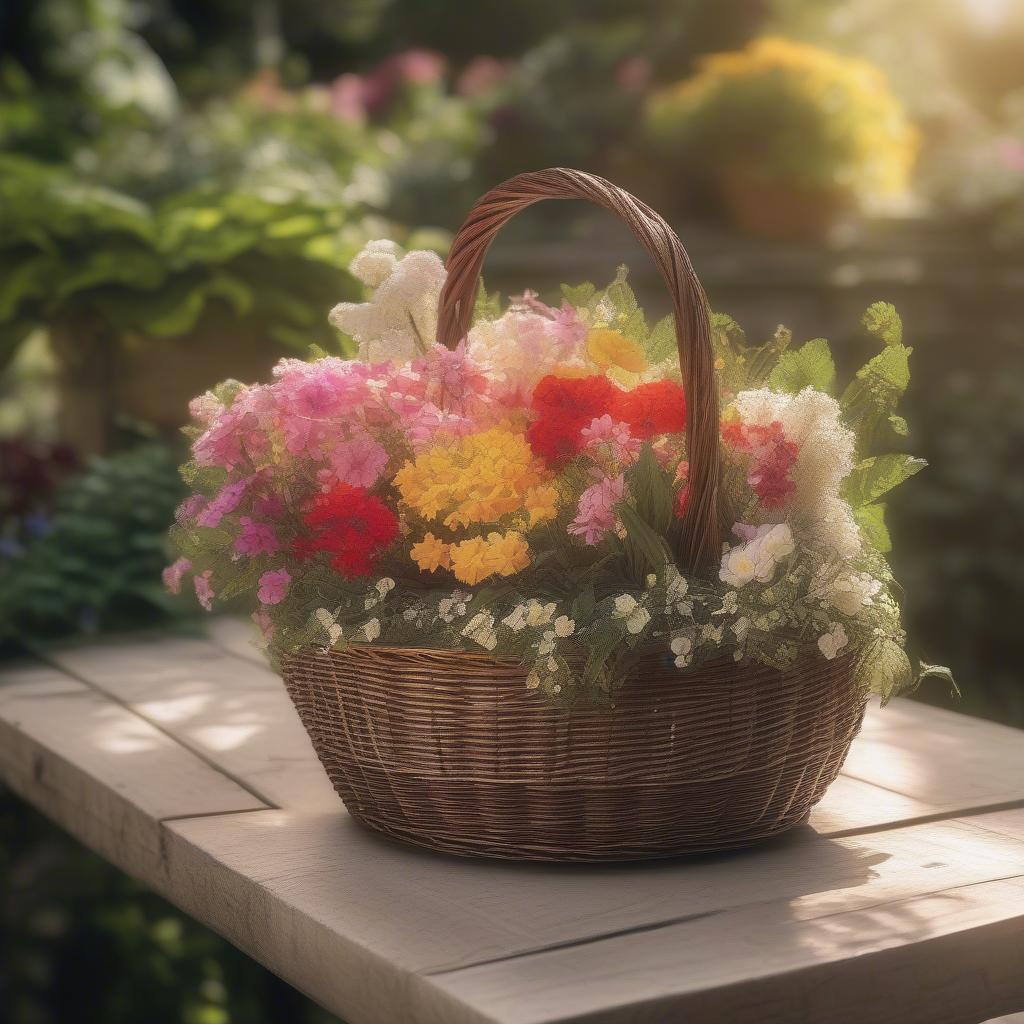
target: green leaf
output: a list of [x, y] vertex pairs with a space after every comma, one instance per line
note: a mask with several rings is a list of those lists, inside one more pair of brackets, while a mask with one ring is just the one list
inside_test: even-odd
[[883, 431], [892, 426], [891, 421], [898, 403], [910, 382], [909, 359], [912, 349], [899, 345], [885, 348], [860, 369], [844, 391], [840, 400], [845, 420], [857, 435], [858, 450], [862, 455], [870, 452]]
[[489, 296], [486, 289], [482, 278], [479, 283], [472, 316], [472, 323], [495, 320], [500, 318], [502, 314], [500, 292], [495, 292]]
[[657, 364], [677, 356], [678, 347], [673, 316], [666, 316], [658, 322], [650, 332], [646, 340], [646, 354], [648, 361], [652, 364]]
[[892, 304], [881, 301], [876, 301], [870, 305], [863, 315], [862, 324], [869, 332], [878, 337], [890, 346], [898, 346], [902, 344], [903, 331], [901, 318]]
[[891, 414], [888, 418], [889, 425], [895, 434], [901, 437], [907, 437], [909, 434], [909, 427], [907, 421], [904, 417], [895, 414]]
[[865, 459], [855, 466], [844, 484], [844, 496], [853, 508], [857, 508], [870, 502], [888, 492], [927, 466], [927, 461], [902, 454], [893, 453]]
[[891, 638], [880, 638], [868, 646], [861, 658], [857, 670], [858, 679], [873, 693], [879, 696], [883, 706], [896, 696], [913, 688], [915, 680], [911, 664], [903, 648]]
[[768, 378], [768, 386], [773, 390], [796, 394], [808, 386], [829, 395], [834, 391], [836, 370], [828, 342], [824, 339], [813, 339], [794, 351], [783, 352]]
[[920, 661], [918, 665], [918, 674], [914, 684], [915, 688], [926, 679], [933, 678], [946, 682], [950, 688], [951, 695], [960, 698], [961, 692], [955, 681], [951, 670], [945, 666]]
[[590, 282], [587, 282], [577, 286], [572, 286], [564, 284], [561, 287], [561, 291], [565, 299], [573, 306], [579, 308], [588, 308], [591, 302], [594, 298], [597, 290], [594, 284]]
[[623, 503], [616, 509], [626, 531], [625, 543], [628, 551], [636, 554], [646, 571], [657, 572], [663, 570], [666, 564], [672, 560], [670, 551], [664, 536], [652, 528], [631, 505]]
[[892, 550], [891, 538], [885, 520], [886, 507], [884, 503], [873, 503], [853, 509], [853, 516], [868, 542], [878, 551], [884, 554]]

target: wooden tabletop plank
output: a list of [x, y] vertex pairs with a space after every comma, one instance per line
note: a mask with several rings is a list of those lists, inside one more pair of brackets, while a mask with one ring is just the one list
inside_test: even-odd
[[[629, 866], [518, 865], [465, 860], [418, 852], [379, 839], [347, 819], [270, 811], [230, 820], [192, 819], [167, 826], [187, 845], [172, 846], [182, 865], [204, 865], [193, 912], [319, 1001], [352, 1020], [420, 1020], [413, 997], [403, 983], [398, 993], [411, 1004], [389, 1004], [390, 1017], [369, 1015], [348, 975], [353, 947], [362, 972], [367, 962], [389, 963], [400, 975], [421, 977], [444, 992], [442, 1021], [485, 1020], [511, 1022], [567, 1019], [591, 1002], [575, 989], [597, 984], [596, 1005], [627, 1003], [648, 990], [647, 971], [664, 972], [657, 989], [672, 995], [671, 979], [695, 985], [719, 956], [737, 963], [725, 985], [758, 973], [758, 957], [778, 943], [788, 948], [787, 971], [818, 963], [814, 946], [797, 962], [801, 947], [785, 938], [792, 924], [865, 912], [880, 922], [905, 902], [1012, 877], [1020, 886], [991, 913], [993, 923], [1024, 912], [1024, 843], [966, 823], [926, 825], [837, 840], [825, 839], [807, 830], [794, 838], [738, 854]], [[893, 931], [895, 945], [917, 942], [912, 927]], [[676, 957], [650, 959], [662, 936]], [[734, 925], [705, 932], [701, 921], [735, 919]], [[878, 937], [878, 927], [865, 931], [865, 952]], [[753, 944], [745, 937], [753, 927], [761, 937]], [[617, 979], [617, 993], [604, 982], [609, 974]], [[697, 954], [713, 934], [715, 944]]]
[[267, 666], [227, 653], [204, 638], [142, 636], [105, 644], [58, 647], [45, 655], [55, 665], [117, 699], [234, 778], [242, 779], [269, 806], [315, 811], [336, 810], [340, 805], [280, 680]]
[[[257, 661], [202, 638], [136, 639], [58, 650], [53, 667], [0, 669], [0, 772], [24, 795], [104, 855], [150, 884], [351, 1023], [536, 1024], [572, 1020], [639, 1022], [665, 1019], [779, 1021], [969, 1021], [1023, 1008], [1024, 796], [1020, 733], [906, 702], [869, 714], [862, 740], [868, 752], [854, 759], [806, 825], [783, 839], [743, 853], [633, 865], [539, 865], [463, 860], [417, 851], [384, 840], [352, 822], [330, 789], [279, 680]], [[900, 984], [924, 991], [919, 1013], [899, 992]], [[862, 975], [870, 963], [881, 975], [875, 988]], [[829, 992], [845, 994], [834, 1008], [826, 1007]]]
[[163, 839], [162, 821], [185, 816], [230, 813], [264, 809], [266, 804], [126, 708], [73, 679], [48, 667], [5, 668], [0, 678], [0, 775], [11, 788], [103, 855], [136, 875], [144, 867], [147, 878], [160, 866]]

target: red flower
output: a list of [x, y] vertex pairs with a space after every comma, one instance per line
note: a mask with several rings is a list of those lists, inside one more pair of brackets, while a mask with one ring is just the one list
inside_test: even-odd
[[303, 521], [312, 533], [295, 541], [295, 551], [299, 558], [307, 558], [320, 551], [332, 554], [331, 565], [341, 575], [351, 578], [370, 574], [377, 557], [396, 539], [398, 532], [398, 520], [390, 509], [364, 488], [339, 483], [325, 493], [319, 494], [303, 515]]
[[618, 392], [615, 396], [611, 412], [614, 418], [629, 425], [633, 437], [647, 439], [659, 434], [684, 432], [686, 428], [686, 405], [685, 394], [681, 386], [667, 379], [643, 384], [628, 392]]
[[786, 438], [781, 422], [775, 420], [769, 424], [746, 426], [735, 421], [723, 424], [721, 430], [722, 439], [735, 450], [752, 456], [747, 481], [765, 508], [777, 508], [783, 505], [790, 494], [795, 491], [795, 484], [790, 478], [790, 473], [799, 455], [799, 446]]
[[596, 418], [608, 413], [618, 391], [605, 376], [597, 375], [580, 378], [564, 378], [548, 375], [540, 380], [534, 390], [531, 406], [538, 416], [527, 430], [527, 437], [534, 452], [543, 457], [550, 463], [557, 463], [577, 455], [585, 444], [580, 432]]

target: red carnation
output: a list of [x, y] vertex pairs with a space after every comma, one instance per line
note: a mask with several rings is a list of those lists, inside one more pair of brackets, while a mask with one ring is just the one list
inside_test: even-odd
[[686, 426], [686, 405], [685, 394], [681, 386], [669, 380], [660, 380], [641, 385], [630, 391], [616, 393], [611, 412], [614, 418], [628, 425], [633, 436], [645, 440], [660, 434], [685, 432]]
[[303, 515], [303, 521], [312, 533], [296, 541], [295, 552], [301, 558], [307, 558], [317, 552], [326, 551], [332, 555], [331, 565], [340, 574], [348, 578], [369, 575], [378, 556], [397, 538], [399, 525], [395, 513], [364, 488], [339, 483], [325, 493], [319, 494]]
[[527, 430], [527, 437], [534, 452], [553, 464], [572, 457], [580, 452], [585, 444], [580, 432], [594, 420], [609, 412], [618, 390], [606, 377], [597, 375], [580, 378], [564, 378], [548, 375], [540, 380], [534, 390], [531, 406], [538, 416]]

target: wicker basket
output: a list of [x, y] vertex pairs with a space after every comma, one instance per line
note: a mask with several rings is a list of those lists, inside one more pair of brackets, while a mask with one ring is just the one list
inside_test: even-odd
[[[815, 649], [784, 672], [729, 659], [680, 672], [667, 652], [650, 651], [637, 661], [609, 708], [564, 710], [526, 687], [526, 669], [514, 662], [472, 653], [356, 646], [341, 652], [306, 651], [285, 664], [285, 684], [332, 783], [353, 816], [378, 831], [417, 845], [457, 854], [536, 860], [605, 860], [636, 859], [732, 848], [774, 836], [801, 822], [835, 778], [863, 718], [866, 695], [855, 681], [852, 658], [824, 661]], [[520, 209], [546, 198], [584, 198], [620, 215], [654, 259], [672, 295], [687, 407], [690, 502], [676, 560], [689, 575], [708, 574], [720, 555], [718, 395], [706, 300], [677, 236], [656, 213], [611, 183], [581, 172], [555, 169], [516, 176], [477, 202], [452, 244], [439, 311], [439, 341], [453, 348], [468, 329], [483, 259], [497, 230]]]

